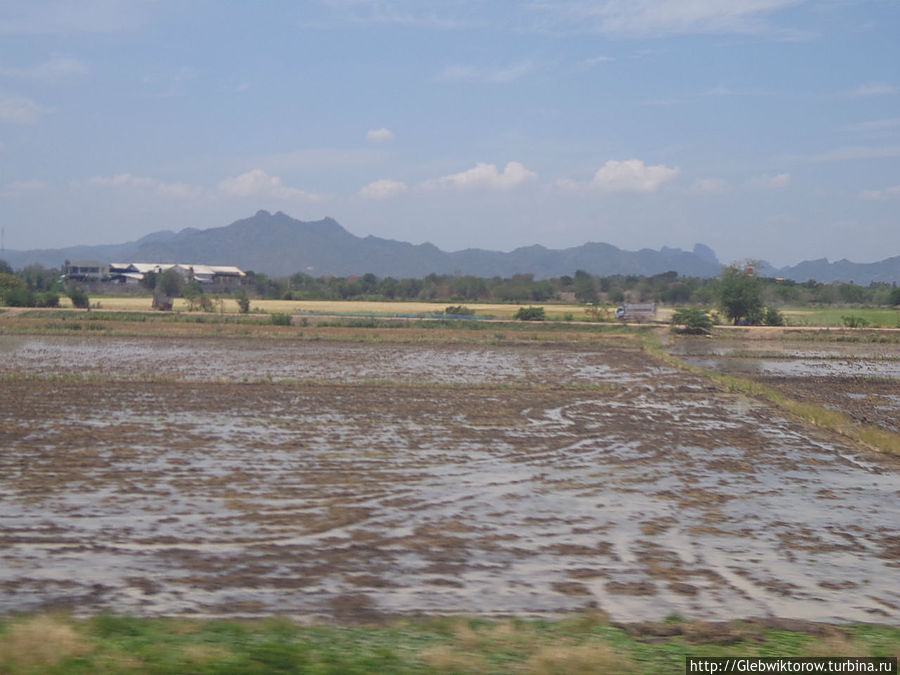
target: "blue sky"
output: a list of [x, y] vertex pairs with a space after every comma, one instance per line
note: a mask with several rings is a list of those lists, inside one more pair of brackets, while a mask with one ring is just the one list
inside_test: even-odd
[[556, 249], [598, 240], [629, 249], [710, 244], [724, 262], [761, 257], [777, 265], [821, 257], [869, 262], [900, 253], [900, 2], [893, 0], [330, 0], [247, 2], [200, 0], [0, 0], [0, 220], [9, 250], [123, 242], [160, 229], [220, 227], [265, 208], [306, 220], [332, 216], [354, 234], [432, 243], [448, 251], [474, 247], [504, 250], [537, 243]]

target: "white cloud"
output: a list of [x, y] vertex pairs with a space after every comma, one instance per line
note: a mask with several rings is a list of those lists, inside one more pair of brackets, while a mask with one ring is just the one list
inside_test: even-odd
[[295, 188], [284, 186], [279, 176], [271, 176], [261, 169], [254, 169], [236, 177], [223, 180], [219, 185], [219, 190], [224, 194], [235, 197], [266, 197], [289, 200], [316, 201], [322, 199], [322, 196]]
[[636, 192], [647, 193], [654, 192], [665, 183], [671, 181], [680, 173], [680, 169], [667, 167], [663, 165], [645, 165], [643, 161], [634, 159], [625, 161], [609, 160], [597, 171], [591, 181], [587, 183], [582, 183], [568, 179], [557, 181], [558, 186], [565, 189], [591, 189], [606, 192]]
[[360, 196], [368, 199], [379, 200], [385, 200], [399, 195], [407, 191], [408, 187], [405, 183], [388, 179], [381, 179], [373, 182], [363, 187], [359, 192]]
[[214, 199], [219, 195], [230, 197], [263, 197], [295, 201], [318, 201], [322, 196], [284, 185], [279, 176], [272, 176], [260, 169], [254, 169], [238, 176], [221, 181], [215, 190], [184, 183], [168, 183], [152, 178], [123, 173], [110, 177], [96, 176], [89, 179], [86, 184], [93, 186], [112, 189], [132, 189], [151, 193], [162, 197], [180, 199]]
[[789, 186], [791, 182], [791, 177], [789, 173], [778, 173], [780, 174], [756, 176], [748, 181], [748, 185], [753, 188], [765, 190], [772, 190], [783, 189]]
[[460, 189], [481, 188], [496, 190], [502, 190], [514, 188], [537, 178], [537, 174], [529, 170], [520, 163], [512, 161], [507, 164], [502, 172], [499, 172], [495, 164], [479, 163], [473, 168], [466, 171], [445, 176], [425, 183], [425, 187], [434, 188], [456, 188]]
[[389, 142], [395, 140], [395, 134], [387, 128], [380, 128], [367, 131], [366, 141], [373, 143], [380, 143]]
[[36, 123], [45, 111], [47, 110], [30, 99], [24, 97], [12, 95], [13, 96], [0, 96], [0, 122], [4, 123], [26, 125]]
[[0, 66], [0, 76], [5, 77], [48, 82], [69, 81], [86, 75], [89, 69], [85, 63], [77, 59], [57, 57], [31, 66], [18, 68]]
[[880, 200], [900, 198], [900, 185], [898, 185], [879, 190], [865, 190], [860, 193], [860, 198], [866, 200]]
[[895, 130], [900, 128], [900, 118], [890, 118], [892, 119], [873, 120], [849, 125], [846, 130], [854, 133], [867, 134], [878, 134]]
[[449, 81], [474, 82], [492, 84], [500, 84], [512, 82], [523, 77], [533, 71], [533, 65], [527, 61], [512, 66], [491, 68], [460, 65], [454, 65], [446, 67], [439, 76], [439, 80]]
[[695, 181], [691, 188], [691, 192], [698, 194], [716, 194], [726, 192], [730, 187], [727, 181], [717, 178], [703, 178]]
[[89, 185], [107, 188], [133, 188], [150, 191], [164, 197], [184, 199], [195, 199], [204, 197], [207, 193], [203, 188], [183, 183], [166, 183], [152, 178], [137, 176], [125, 173], [110, 177], [94, 176], [87, 181]]
[[786, 37], [798, 37], [799, 33], [774, 28], [766, 21], [766, 17], [794, 5], [801, 4], [806, 0], [554, 0], [535, 4], [537, 8], [542, 9], [575, 26], [589, 27], [600, 32], [633, 36], [650, 35], [740, 33], [778, 33]]
[[35, 180], [29, 180], [27, 181], [16, 181], [6, 184], [0, 192], [0, 197], [9, 198], [14, 198], [26, 195], [38, 191], [43, 190], [49, 187], [47, 183]]
[[888, 83], [880, 82], [875, 82], [871, 83], [864, 83], [850, 90], [844, 92], [844, 96], [855, 98], [878, 96], [895, 94], [900, 93], [900, 87]]
[[594, 66], [599, 64], [604, 63], [615, 61], [615, 57], [605, 56], [597, 56], [595, 57], [589, 58], [582, 61], [582, 64], [586, 66]]

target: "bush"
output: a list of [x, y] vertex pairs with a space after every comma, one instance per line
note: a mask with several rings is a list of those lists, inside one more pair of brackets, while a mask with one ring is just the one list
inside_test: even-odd
[[513, 316], [514, 319], [525, 321], [542, 321], [546, 319], [544, 307], [539, 307], [530, 306], [528, 307], [520, 307], [518, 311]]
[[82, 309], [88, 309], [90, 306], [90, 302], [89, 297], [83, 289], [77, 286], [72, 286], [66, 292], [74, 307]]
[[673, 316], [672, 321], [673, 330], [683, 333], [690, 334], [709, 334], [714, 326], [714, 322], [713, 315], [705, 310], [694, 308], [683, 308], [676, 311]]
[[291, 317], [289, 314], [279, 313], [273, 313], [271, 316], [271, 321], [272, 325], [287, 326], [291, 325]]
[[452, 305], [454, 306], [449, 306], [444, 310], [444, 314], [448, 315], [465, 316], [469, 316], [473, 314], [472, 310], [466, 306], [462, 305]]
[[60, 298], [59, 294], [53, 291], [48, 291], [37, 295], [36, 298], [37, 305], [41, 307], [58, 307]]
[[767, 307], [764, 314], [763, 323], [768, 326], [785, 326], [785, 320], [782, 314], [776, 309], [771, 307]]
[[851, 315], [847, 316], [842, 316], [841, 319], [844, 326], [850, 328], [859, 328], [867, 326], [869, 323], [865, 318]]
[[241, 292], [236, 298], [239, 308], [240, 312], [245, 314], [250, 312], [250, 301], [245, 293]]
[[4, 295], [4, 300], [7, 305], [11, 307], [31, 307], [35, 306], [35, 297], [34, 293], [26, 288], [11, 288], [6, 291]]

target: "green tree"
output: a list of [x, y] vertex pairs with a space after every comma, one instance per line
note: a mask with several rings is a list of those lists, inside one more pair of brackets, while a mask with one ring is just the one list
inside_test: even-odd
[[712, 314], [703, 309], [693, 308], [683, 308], [676, 311], [672, 318], [672, 329], [680, 332], [690, 334], [710, 334], [715, 323]]
[[763, 316], [763, 302], [761, 288], [758, 277], [737, 266], [731, 266], [723, 270], [719, 287], [719, 302], [726, 316], [736, 325], [743, 323], [761, 323]]
[[147, 271], [143, 276], [140, 282], [142, 286], [146, 288], [151, 291], [155, 289], [158, 277], [158, 273], [153, 271]]
[[184, 285], [183, 290], [183, 294], [189, 305], [189, 311], [193, 311], [199, 307], [202, 309], [203, 301], [207, 299], [202, 288], [199, 283], [195, 281], [192, 281]]
[[184, 280], [181, 274], [175, 268], [169, 268], [160, 274], [156, 283], [156, 289], [158, 293], [171, 298], [178, 297], [181, 295], [184, 285]]
[[893, 306], [897, 306], [900, 305], [900, 287], [892, 289], [888, 298], [888, 303]]
[[11, 304], [8, 299], [11, 293], [15, 298], [22, 292], [27, 291], [27, 285], [22, 279], [10, 273], [0, 272], [0, 300], [2, 300], [7, 304]]
[[574, 277], [574, 291], [576, 299], [580, 302], [591, 304], [597, 304], [598, 300], [597, 290], [593, 277], [588, 273], [582, 270], [577, 270]]

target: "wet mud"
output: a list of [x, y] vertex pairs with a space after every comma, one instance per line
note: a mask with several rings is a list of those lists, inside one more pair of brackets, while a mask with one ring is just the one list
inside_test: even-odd
[[748, 377], [774, 387], [794, 399], [817, 404], [845, 413], [856, 423], [878, 426], [893, 432], [900, 432], [900, 342], [853, 343], [833, 342], [809, 343], [774, 340], [710, 340], [681, 338], [670, 346], [670, 351], [691, 364], [718, 371]]
[[[832, 622], [900, 620], [900, 489], [897, 460], [866, 453], [745, 398], [716, 391], [704, 378], [657, 366], [637, 348], [599, 344], [592, 348], [295, 343], [207, 339], [183, 345], [157, 340], [59, 340], [27, 338], [0, 351], [0, 508], [0, 613], [65, 606], [79, 613], [110, 611], [150, 615], [247, 616], [282, 614], [308, 620], [369, 621], [400, 613], [539, 616], [597, 607], [620, 621], [656, 621], [672, 613], [705, 620], [765, 615]], [[166, 381], [134, 377], [152, 366]]]

